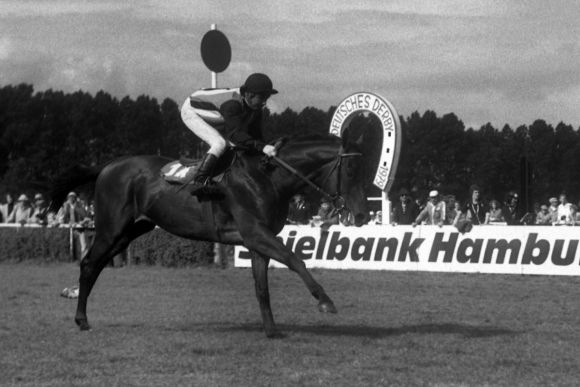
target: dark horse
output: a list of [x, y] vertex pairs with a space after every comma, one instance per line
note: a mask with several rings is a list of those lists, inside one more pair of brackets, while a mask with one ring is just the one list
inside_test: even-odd
[[[285, 224], [290, 197], [306, 188], [307, 184], [305, 180], [270, 161], [270, 165], [264, 164], [264, 157], [238, 151], [231, 166], [217, 185], [225, 195], [220, 200], [200, 201], [178, 185], [168, 184], [160, 174], [161, 168], [172, 160], [157, 156], [137, 156], [118, 159], [101, 168], [74, 167], [53, 186], [52, 207], [57, 208], [62, 204], [68, 191], [80, 185], [95, 181], [95, 237], [92, 245], [80, 265], [79, 297], [75, 319], [81, 330], [90, 330], [86, 310], [88, 297], [101, 271], [114, 256], [126, 248], [132, 240], [154, 229], [156, 225], [171, 233], [186, 238], [246, 246], [252, 253], [252, 270], [264, 328], [268, 338], [278, 334], [273, 318], [270, 304], [267, 273], [270, 258], [282, 263], [299, 275], [311, 293], [319, 302], [319, 311], [336, 313], [335, 306], [320, 284], [316, 282], [300, 260], [275, 237]], [[368, 214], [362, 180], [363, 173], [361, 157], [344, 157], [346, 152], [358, 152], [357, 145], [335, 136], [311, 136], [290, 138], [279, 150], [278, 158], [317, 185], [325, 192], [335, 194], [346, 205], [357, 226], [365, 224]]]

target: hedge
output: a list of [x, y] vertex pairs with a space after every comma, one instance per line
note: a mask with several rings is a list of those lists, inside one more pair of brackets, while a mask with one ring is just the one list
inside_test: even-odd
[[213, 263], [214, 257], [214, 244], [210, 242], [196, 241], [181, 238], [168, 233], [160, 229], [156, 229], [151, 232], [144, 235], [134, 241], [130, 248], [131, 263], [174, 267], [207, 265]]
[[[0, 262], [13, 262], [32, 261], [41, 263], [60, 262], [71, 262], [71, 256], [69, 242], [69, 229], [65, 228], [2, 227], [0, 227]], [[176, 267], [205, 265], [213, 263], [213, 243], [189, 240], [174, 236], [160, 229], [156, 229], [151, 232], [142, 236], [133, 242], [129, 248], [130, 264], [140, 264]], [[93, 231], [86, 231], [88, 242], [91, 243]], [[78, 241], [74, 248], [78, 252]]]
[[41, 262], [70, 261], [69, 250], [69, 229], [47, 228], [9, 227], [5, 228], [0, 228], [0, 262], [9, 261], [18, 262], [30, 260]]

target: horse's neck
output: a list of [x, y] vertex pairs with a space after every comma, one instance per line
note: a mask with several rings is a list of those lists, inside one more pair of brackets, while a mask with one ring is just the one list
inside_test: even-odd
[[[335, 152], [331, 151], [318, 151], [315, 149], [309, 152], [302, 152], [302, 156], [293, 155], [290, 157], [281, 157], [282, 161], [289, 165], [304, 177], [316, 184], [320, 185], [324, 183], [325, 177], [328, 177], [328, 173], [332, 163], [336, 158]], [[306, 184], [300, 177], [279, 165], [272, 173], [272, 180], [277, 187], [279, 191], [291, 196], [303, 188]]]
[[[280, 152], [278, 157], [303, 176], [318, 185], [322, 185], [328, 177], [332, 163], [338, 155], [339, 145], [334, 138], [322, 138], [308, 139], [286, 144]], [[280, 200], [287, 201], [290, 197], [307, 187], [306, 183], [299, 177], [274, 161], [270, 161], [271, 167], [261, 164], [264, 156], [252, 155], [242, 155], [235, 164], [240, 170], [235, 174], [237, 179], [257, 179], [253, 175], [257, 171], [271, 183]]]

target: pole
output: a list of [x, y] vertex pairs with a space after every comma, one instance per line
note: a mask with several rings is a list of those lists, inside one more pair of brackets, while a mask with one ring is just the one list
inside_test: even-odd
[[[224, 250], [224, 246], [217, 242], [214, 245], [214, 264], [223, 267], [225, 261]], [[211, 88], [216, 89], [217, 87], [217, 73], [211, 70]], [[217, 30], [217, 24], [211, 24], [211, 30]]]
[[391, 203], [388, 198], [387, 192], [383, 191], [382, 192], [381, 194], [382, 198], [382, 224], [385, 225], [389, 225], [391, 222], [390, 216], [391, 210]]
[[71, 224], [69, 224], [69, 254], [72, 262], [73, 261], [74, 261], [76, 257], [75, 256], [75, 246], [73, 225]]
[[[211, 88], [217, 88], [217, 73], [213, 71], [211, 71]], [[217, 29], [217, 25], [215, 24], [211, 24], [211, 30], [215, 30]]]

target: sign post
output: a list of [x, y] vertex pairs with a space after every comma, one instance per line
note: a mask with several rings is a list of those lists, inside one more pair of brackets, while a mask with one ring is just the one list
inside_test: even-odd
[[217, 88], [217, 74], [226, 70], [230, 63], [232, 54], [230, 44], [225, 34], [218, 30], [216, 24], [211, 24], [211, 30], [204, 35], [201, 42], [201, 53], [202, 59], [207, 68], [211, 71], [211, 88]]
[[[203, 62], [211, 72], [211, 88], [217, 88], [217, 74], [226, 70], [231, 60], [232, 53], [230, 44], [225, 34], [218, 30], [216, 24], [212, 24], [210, 30], [203, 36], [200, 49]], [[225, 266], [225, 246], [219, 243], [214, 243], [214, 263], [221, 266]]]

